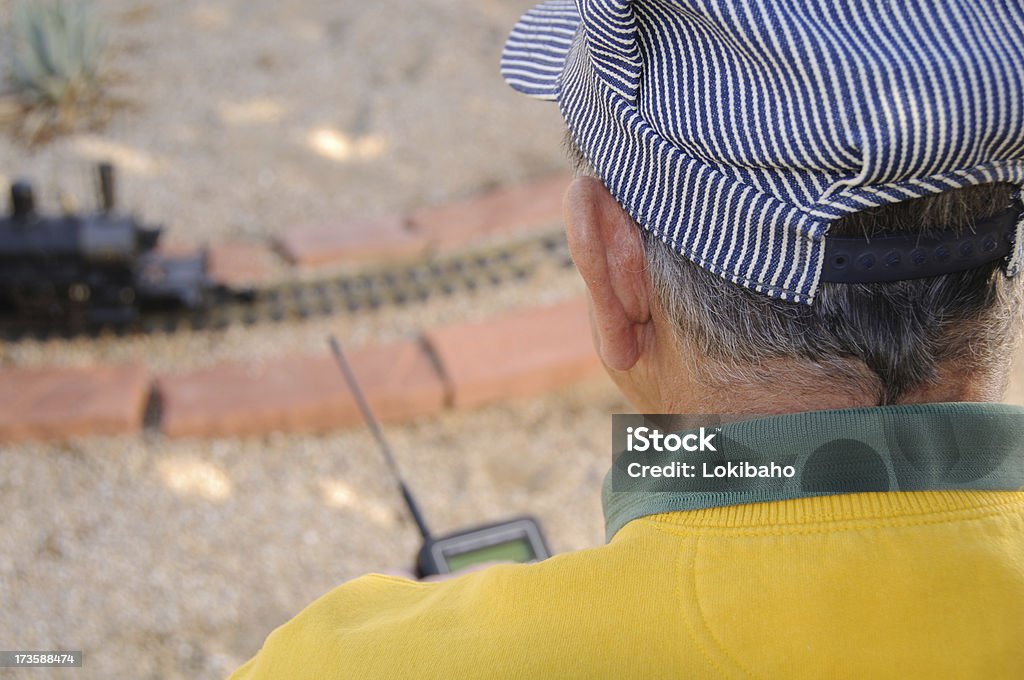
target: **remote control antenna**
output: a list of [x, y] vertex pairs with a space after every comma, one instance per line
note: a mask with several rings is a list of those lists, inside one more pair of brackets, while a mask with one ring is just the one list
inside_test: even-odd
[[390, 470], [398, 485], [403, 498], [422, 537], [426, 541], [431, 539], [430, 533], [415, 501], [410, 491], [404, 482], [390, 448], [372, 412], [344, 355], [339, 342], [334, 335], [330, 335], [328, 339], [331, 349], [365, 421], [378, 443]]

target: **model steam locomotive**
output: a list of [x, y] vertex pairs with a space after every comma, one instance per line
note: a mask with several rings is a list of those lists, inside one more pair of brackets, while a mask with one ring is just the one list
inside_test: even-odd
[[100, 210], [93, 214], [67, 214], [57, 217], [44, 217], [37, 212], [32, 186], [25, 182], [12, 183], [10, 215], [0, 219], [0, 314], [43, 323], [78, 328], [93, 326], [123, 326], [132, 323], [147, 308], [185, 307], [194, 309], [205, 305], [214, 289], [207, 275], [207, 252], [174, 258], [158, 250], [161, 228], [145, 225], [132, 218], [115, 214], [115, 181], [113, 168], [109, 163], [98, 166]]

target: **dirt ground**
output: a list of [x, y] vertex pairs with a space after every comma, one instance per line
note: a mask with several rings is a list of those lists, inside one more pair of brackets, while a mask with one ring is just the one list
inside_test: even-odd
[[[24, 175], [36, 181], [44, 205], [55, 209], [59, 190], [86, 206], [93, 205], [91, 163], [112, 158], [121, 169], [123, 205], [147, 219], [168, 225], [173, 239], [256, 238], [280, 232], [297, 223], [392, 213], [565, 169], [559, 148], [562, 126], [554, 105], [526, 99], [505, 86], [498, 73], [501, 44], [517, 17], [532, 4], [527, 0], [380, 0], [371, 3], [312, 0], [296, 3], [267, 0], [185, 0], [175, 3], [138, 0], [104, 0], [97, 4], [109, 20], [111, 97], [126, 103], [106, 129], [63, 138], [31, 152], [18, 142], [0, 135], [0, 182]], [[0, 0], [0, 17], [8, 17], [15, 0]]]
[[[221, 678], [254, 653], [268, 633], [332, 587], [367, 571], [410, 568], [419, 541], [372, 439], [363, 429], [322, 436], [273, 436], [258, 440], [168, 441], [156, 436], [98, 439], [67, 446], [24, 446], [1, 451], [0, 530], [0, 639], [6, 647], [85, 650], [85, 665], [76, 678]], [[540, 518], [553, 550], [564, 551], [598, 544], [604, 540], [598, 489], [610, 458], [607, 414], [625, 408], [607, 382], [598, 381], [558, 394], [386, 430], [432, 527], [441, 532], [527, 512]], [[34, 668], [9, 677], [52, 677]]]
[[[517, 96], [497, 75], [503, 37], [529, 1], [453, 0], [282, 3], [263, 0], [166, 3], [106, 0], [99, 5], [109, 21], [111, 96], [126, 103], [102, 130], [85, 130], [33, 149], [9, 135], [0, 135], [0, 184], [21, 176], [34, 180], [42, 209], [57, 210], [61, 194], [83, 208], [93, 205], [92, 163], [111, 158], [119, 168], [122, 207], [164, 226], [172, 243], [222, 239], [262, 240], [293, 225], [400, 212], [565, 170], [557, 108]], [[418, 541], [371, 439], [363, 429], [320, 436], [280, 435], [248, 440], [168, 441], [157, 434], [0, 448], [0, 648], [82, 649], [87, 662], [80, 670], [0, 670], [0, 677], [222, 678], [254, 653], [269, 632], [335, 585], [367, 571], [410, 567]], [[401, 464], [417, 489], [430, 523], [440, 532], [527, 511], [541, 518], [553, 550], [563, 551], [600, 543], [603, 535], [598, 488], [607, 463], [607, 413], [626, 408], [607, 381], [601, 380], [541, 399], [516, 402], [386, 430]], [[419, 307], [267, 327], [165, 336], [0, 343], [0, 366], [29, 366], [142, 360], [158, 371], [191, 369], [228, 358], [255, 358], [284, 351], [322, 351], [327, 331], [338, 333], [349, 345], [412, 336], [431, 324], [482, 318], [518, 306], [556, 301], [580, 292], [578, 277], [569, 273], [515, 287], [432, 302]], [[0, 0], [1, 45], [7, 45], [11, 0]], [[9, 51], [0, 48], [0, 69], [9, 66]]]
[[[36, 180], [43, 208], [56, 210], [59, 191], [91, 206], [90, 164], [109, 157], [119, 164], [124, 206], [167, 227], [172, 241], [267, 237], [300, 223], [392, 213], [563, 170], [560, 118], [554, 106], [521, 98], [501, 83], [497, 65], [503, 37], [530, 0], [380, 0], [373, 2], [238, 0], [105, 0], [100, 4], [109, 20], [114, 95], [128, 103], [103, 130], [77, 133], [35, 149], [0, 135], [0, 183], [22, 175]], [[364, 572], [410, 566], [418, 542], [368, 432], [356, 429], [332, 434], [204, 441], [163, 439], [158, 434], [0, 448], [0, 649], [82, 649], [87, 660], [81, 670], [0, 671], [3, 678], [222, 678], [255, 652], [268, 633], [332, 587]], [[627, 406], [602, 378], [567, 391], [386, 429], [432, 525], [440, 532], [524, 512], [540, 517], [554, 551], [566, 551], [603, 542], [599, 487], [608, 462], [608, 415]], [[0, 343], [0, 366], [20, 366], [145, 360], [158, 371], [200, 366], [224, 359], [322, 349], [326, 330], [338, 332], [350, 345], [408, 336], [433, 323], [473, 319], [579, 293], [579, 279], [569, 273], [556, 279], [395, 311], [280, 326], [150, 338]], [[1024, 404], [1024, 381], [1015, 381], [1009, 399]], [[5, 24], [13, 2], [0, 0], [0, 24]]]

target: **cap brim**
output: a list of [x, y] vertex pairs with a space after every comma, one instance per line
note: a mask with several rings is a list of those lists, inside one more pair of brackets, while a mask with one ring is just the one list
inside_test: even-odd
[[501, 73], [507, 83], [514, 89], [526, 95], [540, 99], [553, 101], [558, 99], [560, 77], [580, 19], [575, 0], [549, 0], [526, 12], [512, 30], [505, 44], [501, 60]]

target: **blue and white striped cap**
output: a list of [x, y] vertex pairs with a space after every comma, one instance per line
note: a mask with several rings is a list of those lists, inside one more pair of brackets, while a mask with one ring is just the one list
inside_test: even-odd
[[[970, 185], [993, 182], [1024, 183], [1024, 4], [1016, 1], [916, 0], [859, 3], [813, 0], [550, 0], [527, 12], [512, 31], [502, 55], [501, 73], [512, 87], [533, 97], [557, 101], [575, 140], [609, 190], [635, 220], [697, 264], [743, 286], [784, 300], [811, 303], [822, 276], [829, 223], [849, 213]], [[1006, 273], [1014, 275], [1020, 267], [1024, 221], [1013, 216], [1007, 251]]]

